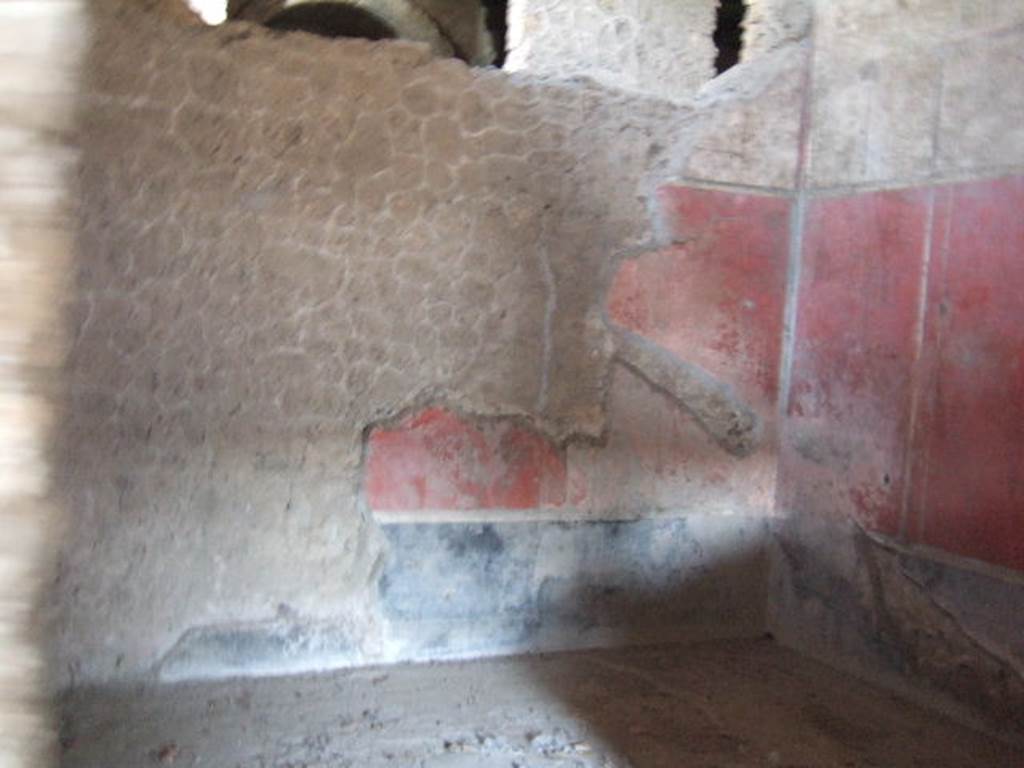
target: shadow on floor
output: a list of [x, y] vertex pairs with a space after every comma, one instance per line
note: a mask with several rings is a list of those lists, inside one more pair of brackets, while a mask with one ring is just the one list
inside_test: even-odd
[[122, 690], [80, 691], [69, 701], [62, 764], [65, 768], [109, 768], [113, 766], [222, 766], [226, 768], [654, 768], [918, 768], [1009, 767], [1023, 764], [1024, 755], [777, 646], [773, 641], [730, 641], [342, 671], [331, 674], [156, 686]]
[[[525, 667], [538, 687], [569, 710], [575, 722], [587, 724], [582, 732], [562, 740], [606, 756], [619, 768], [657, 768], [747, 766], [878, 768], [1024, 765], [1024, 751], [997, 742], [889, 692], [877, 688], [782, 648], [767, 634], [756, 640], [724, 640], [690, 644], [643, 646], [647, 635], [639, 628], [634, 648], [562, 655], [555, 664]], [[650, 616], [674, 601], [670, 594], [646, 604], [632, 606], [630, 616]]]

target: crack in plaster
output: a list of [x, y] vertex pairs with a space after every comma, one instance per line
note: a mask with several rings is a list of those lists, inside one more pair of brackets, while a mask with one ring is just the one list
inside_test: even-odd
[[[1024, 680], [1024, 664], [1016, 659], [1006, 649], [996, 649], [968, 628], [953, 611], [941, 603], [924, 582], [909, 572], [901, 559], [921, 557], [867, 529], [860, 522], [852, 521], [858, 535], [858, 540], [869, 541], [884, 551], [896, 557], [900, 575], [916, 587], [918, 592], [957, 628], [961, 635], [979, 651], [997, 664], [1009, 666]], [[863, 555], [870, 551], [864, 548], [862, 555], [866, 561], [871, 558], [872, 568], [877, 568], [872, 554]], [[878, 589], [884, 591], [884, 587], [879, 580]]]
[[555, 314], [557, 310], [557, 287], [546, 245], [542, 245], [538, 251], [542, 277], [546, 292], [543, 323], [543, 342], [539, 389], [536, 406], [537, 413], [544, 413], [547, 407], [552, 363], [553, 359], [553, 332]]

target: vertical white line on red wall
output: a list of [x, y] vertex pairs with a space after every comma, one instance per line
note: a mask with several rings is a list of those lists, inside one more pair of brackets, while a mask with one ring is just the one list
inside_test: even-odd
[[793, 360], [795, 352], [802, 253], [802, 237], [806, 213], [806, 194], [801, 190], [796, 195], [790, 210], [789, 227], [789, 245], [783, 325], [783, 334], [780, 367], [779, 396], [779, 408], [780, 424], [786, 417], [788, 406], [791, 384]]
[[[932, 197], [936, 205], [941, 207], [941, 217], [942, 230], [937, 243], [933, 238], [929, 248], [930, 256], [927, 268], [929, 284], [939, 290], [939, 297], [943, 295], [949, 259], [949, 243], [953, 216], [954, 186], [932, 188]], [[911, 522], [915, 525], [912, 534], [916, 542], [924, 542], [929, 477], [930, 473], [930, 457], [926, 445], [922, 447], [922, 471], [919, 483], [920, 493], [918, 498], [919, 504], [918, 516], [912, 521], [908, 520], [908, 526]], [[943, 343], [944, 327], [940, 312], [936, 317], [934, 344], [936, 359], [941, 353]], [[922, 377], [918, 391], [927, 384]], [[928, 327], [922, 326], [925, 333]]]
[[807, 206], [806, 181], [813, 99], [813, 74], [815, 55], [813, 21], [811, 32], [808, 37], [806, 62], [802, 86], [802, 99], [798, 140], [798, 151], [794, 182], [795, 192], [789, 220], [789, 245], [781, 356], [779, 368], [779, 398], [778, 411], [780, 428], [783, 428], [789, 401], [798, 317], [803, 238]]
[[918, 417], [923, 382], [922, 371], [923, 362], [922, 357], [925, 333], [925, 327], [928, 304], [929, 283], [935, 208], [936, 189], [932, 186], [929, 190], [918, 290], [918, 302], [914, 333], [914, 346], [911, 373], [907, 436], [902, 467], [902, 481], [903, 485], [900, 505], [899, 538], [903, 541], [908, 540], [909, 510], [913, 481], [913, 457], [917, 443]]

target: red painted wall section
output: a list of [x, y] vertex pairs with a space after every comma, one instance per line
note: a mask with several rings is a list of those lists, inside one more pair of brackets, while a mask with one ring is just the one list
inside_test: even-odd
[[790, 202], [786, 198], [669, 186], [660, 190], [659, 199], [676, 245], [625, 261], [612, 283], [608, 299], [609, 320], [643, 336], [734, 386], [743, 398], [769, 418], [775, 409], [788, 251]]
[[608, 439], [604, 447], [580, 446], [569, 449], [570, 498], [573, 505], [600, 513], [633, 512], [655, 509], [731, 514], [771, 515], [774, 510], [776, 466], [775, 434], [778, 363], [782, 329], [789, 236], [790, 202], [785, 198], [669, 186], [660, 191], [659, 198], [674, 244], [624, 261], [611, 284], [607, 300], [609, 321], [643, 336], [732, 386], [738, 395], [759, 413], [765, 424], [765, 445], [752, 456], [740, 460], [726, 453], [707, 436], [692, 415], [630, 371], [621, 368], [615, 371], [609, 396]]
[[807, 213], [790, 397], [780, 446], [779, 510], [852, 517], [870, 530], [1003, 567], [1024, 570], [1024, 176], [939, 187], [881, 192], [810, 201]]
[[911, 534], [925, 544], [1009, 568], [1024, 570], [1024, 176], [941, 188], [936, 193], [920, 413], [913, 467], [914, 491], [911, 507]]
[[607, 301], [608, 318], [730, 384], [764, 419], [768, 442], [751, 456], [737, 460], [714, 444], [687, 411], [627, 368], [616, 367], [609, 392], [609, 429], [606, 444], [570, 446], [567, 453], [514, 419], [472, 420], [438, 407], [425, 410], [370, 435], [365, 483], [371, 507], [379, 511], [575, 508], [584, 513], [633, 513], [662, 509], [749, 514], [802, 513], [851, 518], [873, 531], [1005, 567], [1024, 569], [1024, 177], [947, 186], [811, 199], [806, 210], [789, 399], [776, 453], [775, 404], [789, 243], [789, 200], [669, 186], [660, 195], [675, 244], [625, 261], [611, 283]]
[[586, 514], [635, 514], [664, 509], [770, 515], [774, 510], [776, 469], [775, 434], [776, 397], [789, 241], [789, 200], [777, 197], [669, 187], [659, 194], [675, 245], [624, 262], [607, 296], [610, 320], [646, 337], [729, 385], [765, 419], [766, 446], [753, 455], [740, 460], [723, 451], [703, 430], [691, 414], [630, 371], [618, 367], [610, 383], [608, 439], [604, 445], [573, 445], [566, 455], [541, 436], [512, 420], [470, 420], [440, 408], [424, 410], [391, 427], [377, 429], [370, 435], [365, 485], [371, 509], [379, 511], [527, 509], [570, 506]]
[[393, 427], [376, 429], [370, 434], [366, 472], [366, 490], [370, 508], [381, 511], [525, 509], [559, 506], [566, 500], [566, 467], [563, 453], [543, 436], [510, 419], [474, 421], [441, 408], [430, 408], [408, 417]]
[[928, 230], [930, 189], [915, 189], [811, 200], [808, 204], [803, 242], [797, 325], [790, 393], [780, 459], [780, 506], [783, 511], [811, 511], [818, 514], [850, 516], [872, 530], [888, 534], [899, 533], [905, 481], [904, 463], [907, 449], [920, 300]]

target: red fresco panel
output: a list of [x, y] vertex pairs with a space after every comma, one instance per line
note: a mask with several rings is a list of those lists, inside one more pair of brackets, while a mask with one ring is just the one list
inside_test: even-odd
[[806, 215], [792, 376], [780, 465], [780, 502], [781, 510], [852, 517], [874, 531], [895, 535], [900, 531], [913, 370], [915, 360], [921, 281], [926, 246], [930, 189], [873, 192], [851, 196], [810, 200]]
[[742, 460], [725, 452], [705, 434], [692, 415], [628, 371], [616, 370], [609, 396], [609, 432], [604, 446], [574, 446], [570, 451], [570, 495], [573, 505], [597, 511], [629, 511], [657, 509], [687, 509], [726, 514], [772, 515], [775, 495], [777, 388], [789, 243], [790, 199], [779, 197], [670, 186], [659, 191], [659, 200], [674, 242], [671, 246], [624, 261], [610, 287], [606, 305], [611, 322], [641, 335], [733, 387], [738, 395], [759, 413], [765, 424], [763, 448]]
[[786, 198], [669, 186], [660, 190], [660, 201], [677, 245], [625, 261], [613, 281], [607, 301], [610, 320], [647, 338], [736, 387], [740, 394], [767, 417], [773, 416], [776, 398], [787, 264], [790, 201]]
[[913, 468], [915, 485], [911, 506], [917, 534], [925, 544], [1008, 568], [1024, 570], [1024, 177], [1018, 177], [957, 185], [937, 190], [925, 342], [926, 375]]
[[563, 453], [543, 436], [510, 419], [475, 421], [440, 408], [431, 408], [410, 416], [394, 427], [375, 429], [370, 436], [366, 475], [366, 488], [370, 508], [383, 511], [500, 509], [528, 509], [561, 505], [565, 501], [566, 471]]

